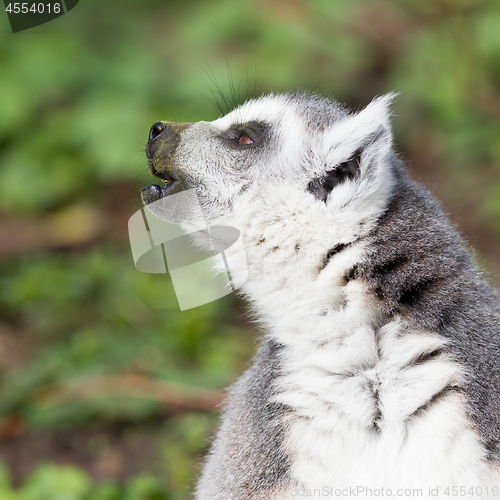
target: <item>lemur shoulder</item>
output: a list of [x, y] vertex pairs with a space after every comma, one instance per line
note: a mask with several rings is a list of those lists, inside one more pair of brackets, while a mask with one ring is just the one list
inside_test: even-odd
[[191, 124], [159, 122], [152, 127], [147, 152], [152, 172], [168, 183], [142, 189], [145, 204], [186, 188], [194, 188], [208, 223], [238, 227], [246, 252], [228, 252], [233, 278], [251, 303], [265, 333], [251, 368], [230, 388], [221, 424], [197, 487], [196, 499], [280, 500], [315, 493], [349, 496], [355, 487], [359, 497], [399, 498], [403, 489], [423, 498], [449, 498], [452, 487], [465, 487], [460, 498], [496, 498], [500, 484], [500, 298], [479, 273], [461, 239], [427, 190], [410, 180], [393, 148], [389, 108], [393, 94], [374, 99], [365, 109], [353, 114], [332, 100], [304, 92], [252, 99], [218, 120]]

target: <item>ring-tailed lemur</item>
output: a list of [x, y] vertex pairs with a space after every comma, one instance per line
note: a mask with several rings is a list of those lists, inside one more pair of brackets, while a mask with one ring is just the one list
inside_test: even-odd
[[151, 172], [165, 181], [166, 185], [143, 188], [143, 199], [146, 204], [184, 188], [195, 188], [207, 221], [239, 228], [247, 256], [233, 255], [233, 278], [238, 282], [238, 267], [248, 265], [249, 278], [241, 287], [251, 302], [266, 332], [252, 367], [231, 387], [220, 427], [195, 494], [198, 500], [292, 499], [299, 496], [426, 497], [497, 498], [500, 481], [500, 298], [479, 274], [462, 241], [427, 191], [409, 179], [392, 147], [389, 106], [394, 95], [379, 97], [358, 113], [350, 113], [334, 101], [304, 92], [253, 99], [218, 120], [191, 124], [159, 122], [151, 128], [147, 151]]

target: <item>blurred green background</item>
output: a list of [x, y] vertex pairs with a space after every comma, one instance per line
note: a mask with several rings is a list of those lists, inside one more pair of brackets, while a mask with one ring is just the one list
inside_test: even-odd
[[402, 93], [394, 107], [395, 140], [414, 176], [432, 189], [477, 253], [479, 262], [495, 284], [500, 274], [500, 2], [477, 0], [258, 0], [114, 1], [82, 0], [74, 10], [47, 25], [12, 35], [5, 12], [0, 13], [0, 466], [0, 499], [188, 499], [208, 438], [215, 428], [221, 391], [245, 368], [258, 336], [242, 304], [232, 296], [181, 314], [168, 276], [140, 274], [134, 267], [128, 243], [127, 220], [140, 206], [139, 187], [153, 182], [147, 171], [144, 149], [150, 126], [159, 119], [189, 121], [217, 119], [219, 112], [211, 101], [220, 89], [232, 101], [267, 92], [292, 90], [302, 87], [335, 97], [356, 109], [367, 104], [374, 95], [394, 90]]

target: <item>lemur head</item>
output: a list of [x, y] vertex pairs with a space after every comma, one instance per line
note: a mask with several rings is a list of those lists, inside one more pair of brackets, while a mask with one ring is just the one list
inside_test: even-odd
[[152, 126], [147, 147], [150, 171], [166, 183], [162, 186], [148, 186], [142, 190], [143, 201], [147, 204], [184, 189], [194, 188], [207, 223], [234, 225], [242, 230], [261, 218], [273, 219], [304, 215], [298, 226], [320, 217], [340, 239], [353, 238], [359, 231], [358, 225], [365, 225], [385, 207], [391, 185], [392, 173], [389, 158], [392, 141], [388, 107], [395, 94], [378, 97], [359, 113], [350, 113], [336, 102], [305, 92], [291, 94], [271, 95], [248, 101], [225, 116], [212, 122], [183, 123], [159, 122]]

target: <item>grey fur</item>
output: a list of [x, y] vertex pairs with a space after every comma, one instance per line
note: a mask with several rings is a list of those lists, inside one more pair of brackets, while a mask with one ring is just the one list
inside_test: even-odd
[[278, 490], [289, 482], [289, 464], [281, 446], [283, 438], [284, 430], [281, 419], [289, 410], [284, 406], [271, 402], [274, 392], [273, 382], [279, 372], [279, 355], [280, 347], [271, 340], [265, 340], [262, 344], [252, 366], [236, 383], [230, 390], [226, 402], [221, 426], [206, 463], [197, 493], [200, 500], [216, 498], [239, 500], [253, 498]]
[[313, 93], [307, 92], [302, 90], [289, 95], [288, 100], [292, 106], [296, 106], [298, 110], [305, 122], [309, 130], [316, 130], [322, 131], [330, 126], [340, 119], [349, 115], [348, 111], [341, 106], [338, 102]]

